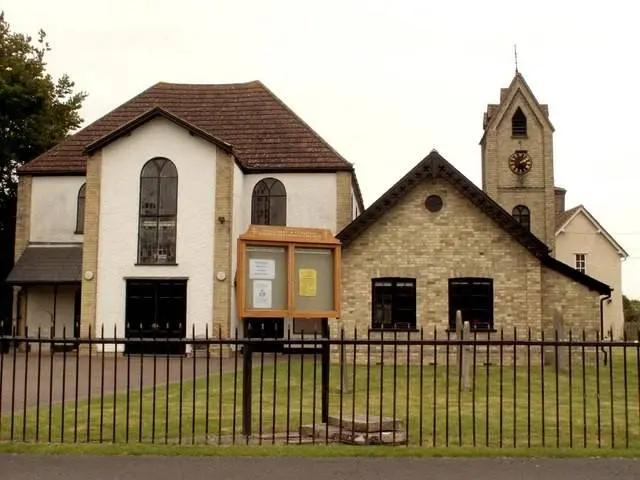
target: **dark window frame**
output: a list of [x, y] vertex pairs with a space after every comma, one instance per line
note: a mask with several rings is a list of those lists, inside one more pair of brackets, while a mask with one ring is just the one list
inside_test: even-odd
[[[177, 265], [177, 222], [178, 200], [178, 182], [179, 178], [176, 166], [170, 159], [163, 157], [154, 157], [145, 163], [141, 170], [140, 176], [138, 241], [137, 246], [137, 265]], [[155, 230], [151, 247], [146, 242], [143, 234], [145, 230]], [[162, 233], [163, 227], [167, 231]], [[144, 252], [150, 249], [150, 253]]]
[[531, 215], [530, 210], [527, 206], [523, 205], [518, 205], [513, 208], [512, 213], [513, 218], [521, 225], [528, 230], [532, 229], [531, 228]]
[[[405, 277], [380, 277], [371, 279], [371, 296], [372, 300], [371, 315], [371, 330], [391, 330], [400, 331], [415, 330], [417, 327], [417, 283], [415, 278]], [[391, 315], [391, 321], [385, 321], [385, 305], [382, 304], [386, 299], [391, 301], [390, 309], [386, 313]]]
[[86, 182], [81, 185], [78, 191], [77, 197], [76, 212], [76, 225], [75, 234], [84, 234], [84, 223], [86, 200]]
[[449, 330], [455, 330], [456, 326], [456, 311], [461, 309], [462, 315], [462, 322], [469, 321], [471, 330], [478, 332], [495, 331], [494, 324], [494, 284], [493, 279], [484, 277], [457, 277], [448, 279]]
[[253, 189], [252, 195], [251, 212], [251, 224], [256, 225], [273, 225], [286, 226], [287, 212], [287, 196], [286, 189], [281, 181], [271, 177], [266, 177], [257, 182]]
[[517, 108], [513, 115], [511, 120], [512, 128], [512, 137], [527, 137], [527, 119], [524, 113], [520, 107]]

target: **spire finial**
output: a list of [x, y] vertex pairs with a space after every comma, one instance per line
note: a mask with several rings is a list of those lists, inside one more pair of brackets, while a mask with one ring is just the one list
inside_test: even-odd
[[519, 73], [518, 66], [517, 48], [517, 46], [518, 45], [514, 44], [514, 49], [515, 67], [515, 73], [517, 74]]

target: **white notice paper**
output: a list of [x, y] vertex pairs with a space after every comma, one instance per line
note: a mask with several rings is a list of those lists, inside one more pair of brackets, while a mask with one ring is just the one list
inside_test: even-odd
[[253, 280], [253, 308], [272, 308], [272, 282], [269, 280]]
[[271, 259], [249, 259], [249, 278], [253, 280], [257, 279], [270, 280], [275, 279], [275, 260]]

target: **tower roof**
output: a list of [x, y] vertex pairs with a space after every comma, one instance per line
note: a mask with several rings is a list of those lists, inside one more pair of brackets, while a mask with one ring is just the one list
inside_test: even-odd
[[547, 125], [553, 131], [555, 130], [549, 119], [549, 112], [548, 105], [539, 103], [523, 76], [520, 72], [516, 72], [508, 88], [502, 88], [500, 94], [500, 104], [489, 104], [483, 118], [483, 128], [484, 132], [480, 143], [484, 140], [487, 131], [493, 128], [500, 123], [519, 92], [529, 105], [534, 114], [540, 122]]

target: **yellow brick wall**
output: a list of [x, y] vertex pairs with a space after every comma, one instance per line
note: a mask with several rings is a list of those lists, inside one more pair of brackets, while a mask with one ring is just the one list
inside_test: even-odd
[[351, 222], [353, 213], [353, 197], [351, 193], [352, 187], [352, 172], [341, 171], [336, 173], [336, 178], [337, 186], [336, 190], [337, 194], [336, 209], [336, 232], [340, 231]]
[[[32, 180], [32, 176], [28, 175], [21, 175], [18, 180], [16, 220], [16, 225], [14, 247], [14, 261], [18, 260], [28, 245], [30, 236], [31, 216]], [[19, 322], [16, 326], [18, 334], [24, 335], [27, 318], [27, 295], [18, 296], [17, 291], [13, 290], [16, 298], [15, 305], [16, 311], [12, 312], [15, 317], [20, 310], [22, 318], [14, 318], [15, 322]]]
[[581, 337], [583, 328], [588, 339], [595, 339], [596, 335], [600, 328], [600, 309], [599, 294], [547, 267], [543, 267], [542, 274], [544, 291], [543, 302], [543, 323], [546, 334], [553, 335], [554, 325], [554, 313], [556, 309], [560, 311], [563, 319], [565, 336], [572, 330], [574, 339]]
[[[413, 189], [400, 203], [393, 207], [343, 250], [342, 318], [330, 321], [331, 337], [339, 337], [343, 327], [347, 338], [351, 338], [356, 327], [359, 338], [404, 339], [410, 334], [403, 332], [371, 332], [371, 278], [384, 276], [417, 278], [417, 328], [424, 327], [424, 339], [434, 338], [434, 330], [438, 338], [446, 340], [448, 323], [448, 278], [464, 276], [480, 276], [492, 278], [494, 283], [494, 326], [498, 331], [491, 334], [491, 339], [499, 339], [502, 333], [506, 341], [515, 337], [526, 340], [530, 328], [532, 338], [539, 338], [543, 329], [548, 338], [552, 338], [554, 310], [559, 307], [563, 316], [567, 336], [570, 328], [576, 333], [584, 327], [591, 339], [599, 326], [599, 295], [580, 284], [544, 266], [518, 243], [445, 181], [439, 179], [425, 181]], [[420, 361], [420, 347], [398, 347], [386, 346], [384, 352], [385, 362], [396, 360], [400, 363]], [[380, 346], [359, 347], [356, 356], [358, 362], [381, 362], [383, 353]], [[429, 194], [437, 194], [443, 197], [444, 206], [440, 213], [429, 213], [424, 207], [424, 199]], [[434, 362], [434, 347], [425, 347], [422, 354], [424, 363]], [[526, 347], [518, 347], [517, 362], [526, 361]], [[499, 361], [499, 347], [492, 347], [491, 361]], [[339, 349], [336, 345], [331, 352], [335, 361], [339, 360]], [[439, 347], [437, 357], [444, 362], [445, 348]], [[513, 361], [511, 350], [505, 353], [505, 364]], [[478, 346], [477, 352], [483, 360], [487, 349]], [[455, 348], [451, 348], [449, 360], [455, 363]], [[348, 347], [348, 359], [353, 358], [353, 347]], [[413, 332], [410, 337], [417, 340], [421, 333]], [[487, 338], [487, 333], [478, 333], [477, 339]], [[532, 362], [540, 361], [539, 355]]]
[[[100, 151], [87, 158], [85, 212], [83, 244], [83, 255], [81, 297], [81, 311], [80, 336], [87, 337], [91, 328], [91, 335], [95, 337], [96, 319], [97, 275], [99, 239], [100, 194], [101, 182], [101, 173], [102, 155]], [[84, 274], [89, 271], [93, 273], [93, 278], [87, 279]]]
[[31, 207], [32, 177], [29, 175], [21, 175], [18, 182], [17, 197], [16, 225], [15, 238], [15, 245], [14, 260], [17, 261], [29, 243], [30, 231]]
[[[213, 319], [211, 335], [217, 336], [220, 332], [222, 338], [228, 338], [230, 329], [232, 274], [231, 264], [233, 191], [233, 178], [234, 172], [232, 156], [218, 149], [216, 168], [214, 226], [215, 224], [214, 239], [214, 268], [212, 281], [214, 282]], [[218, 272], [224, 272], [226, 276], [224, 281], [217, 280], [216, 276]]]
[[[541, 309], [541, 268], [538, 260], [445, 181], [437, 179], [425, 181], [413, 189], [404, 199], [358, 237], [354, 242], [343, 249], [343, 292], [342, 319], [332, 322], [332, 333], [336, 334], [342, 326], [349, 333], [356, 327], [363, 333], [371, 326], [371, 279], [377, 277], [413, 277], [417, 279], [417, 325], [432, 333], [434, 327], [443, 332], [448, 326], [448, 278], [470, 276], [494, 278], [494, 315], [496, 328], [511, 329], [515, 326], [523, 330], [530, 326], [535, 329], [540, 329]], [[438, 194], [444, 199], [444, 207], [440, 212], [432, 213], [425, 210], [424, 201], [428, 194]]]

